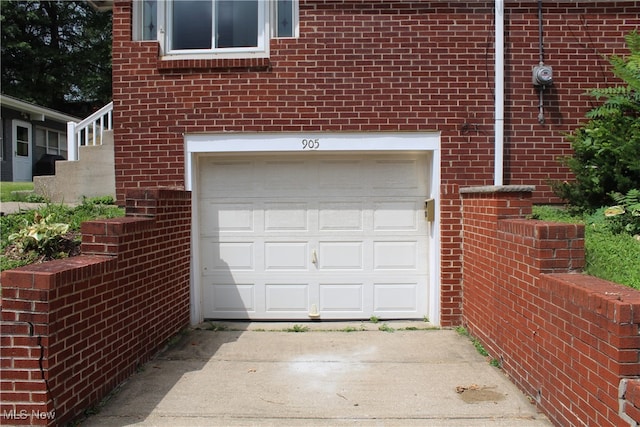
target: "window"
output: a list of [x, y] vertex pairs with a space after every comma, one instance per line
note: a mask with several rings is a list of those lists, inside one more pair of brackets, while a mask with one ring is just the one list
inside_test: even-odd
[[[145, 40], [156, 40], [158, 36], [158, 28], [157, 24], [158, 20], [157, 4], [157, 0], [145, 0], [136, 2], [140, 9], [140, 24], [138, 27], [142, 29], [142, 33], [140, 37], [136, 37], [136, 39]], [[134, 27], [134, 31], [138, 28]]]
[[67, 158], [66, 141], [66, 134], [58, 131], [38, 127], [35, 131], [35, 138], [36, 146], [40, 148], [40, 153], [47, 154], [60, 155]]
[[233, 57], [268, 56], [270, 21], [275, 22], [272, 31], [274, 37], [295, 37], [298, 31], [297, 16], [298, 0], [170, 0], [166, 1], [152, 0], [142, 0], [134, 3], [134, 40], [159, 40], [163, 55], [226, 55]]
[[15, 142], [16, 148], [15, 152], [16, 156], [21, 157], [28, 157], [30, 152], [30, 129], [27, 127], [16, 125], [16, 131]]
[[291, 0], [277, 0], [276, 5], [273, 11], [274, 15], [273, 21], [275, 22], [274, 31], [275, 29], [274, 36], [283, 38], [286, 37], [297, 37], [298, 26], [297, 23], [298, 12], [297, 7], [297, 1]]

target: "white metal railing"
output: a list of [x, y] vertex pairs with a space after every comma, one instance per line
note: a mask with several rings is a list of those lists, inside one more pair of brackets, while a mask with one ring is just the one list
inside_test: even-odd
[[113, 129], [113, 121], [112, 117], [113, 107], [113, 102], [111, 102], [78, 123], [72, 122], [67, 122], [67, 148], [68, 160], [79, 160], [79, 147], [89, 145], [101, 145], [104, 131]]

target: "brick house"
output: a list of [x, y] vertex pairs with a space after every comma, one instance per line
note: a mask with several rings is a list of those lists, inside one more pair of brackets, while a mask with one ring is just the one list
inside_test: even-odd
[[209, 318], [277, 319], [424, 318], [443, 326], [460, 324], [462, 308], [462, 214], [459, 188], [483, 185], [535, 185], [534, 202], [556, 202], [547, 181], [571, 179], [556, 159], [571, 152], [563, 135], [577, 126], [594, 103], [584, 92], [589, 88], [616, 84], [605, 56], [626, 53], [623, 36], [640, 25], [640, 6], [634, 1], [394, 1], [390, 0], [188, 1], [113, 1], [113, 84], [116, 193], [121, 202], [129, 189], [168, 187], [192, 191], [192, 247], [191, 322]]
[[34, 175], [49, 175], [54, 173], [56, 160], [67, 158], [66, 143], [66, 122], [79, 120], [69, 115], [6, 95], [0, 95], [0, 174], [2, 182], [21, 181], [31, 181]]

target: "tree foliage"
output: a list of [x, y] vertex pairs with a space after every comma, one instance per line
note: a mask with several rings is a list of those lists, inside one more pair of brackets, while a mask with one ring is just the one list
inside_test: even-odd
[[572, 206], [581, 210], [592, 210], [612, 203], [612, 193], [626, 194], [631, 190], [640, 188], [640, 35], [634, 31], [625, 37], [630, 54], [625, 57], [615, 56], [609, 57], [613, 73], [622, 80], [625, 84], [606, 88], [594, 89], [588, 92], [598, 100], [603, 100], [602, 104], [589, 111], [586, 115], [590, 120], [566, 137], [572, 144], [574, 155], [560, 159], [562, 163], [570, 168], [575, 175], [575, 182], [553, 183], [553, 188], [557, 195], [565, 200]]
[[1, 47], [2, 70], [1, 75], [2, 93], [75, 115], [82, 115], [111, 101], [111, 12], [97, 12], [84, 1], [12, 1], [0, 1]]

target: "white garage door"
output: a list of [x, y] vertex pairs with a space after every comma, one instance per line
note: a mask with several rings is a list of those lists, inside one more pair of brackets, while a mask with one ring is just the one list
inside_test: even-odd
[[426, 156], [417, 154], [333, 155], [310, 153], [306, 156], [279, 155], [222, 157], [218, 156], [201, 157], [199, 161], [198, 200], [200, 236], [200, 260], [203, 314], [207, 319], [272, 319], [307, 320], [317, 312], [321, 319], [367, 319], [374, 315], [383, 318], [421, 318], [427, 314], [428, 258], [428, 224], [425, 220], [424, 205], [430, 173]]

